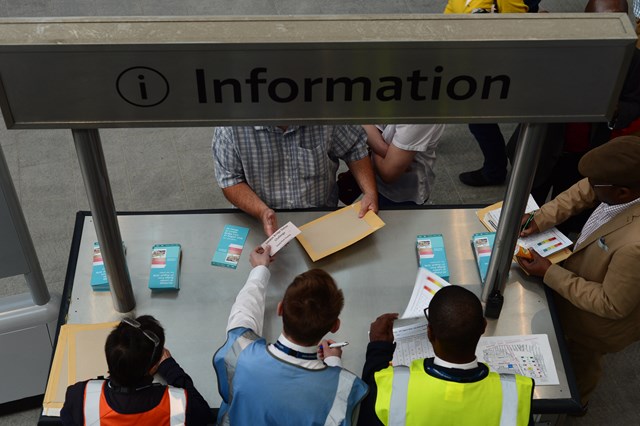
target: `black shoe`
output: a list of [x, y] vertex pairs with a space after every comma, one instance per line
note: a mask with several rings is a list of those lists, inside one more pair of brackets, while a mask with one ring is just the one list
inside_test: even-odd
[[462, 183], [469, 186], [480, 187], [484, 186], [499, 185], [503, 184], [505, 179], [492, 180], [485, 177], [481, 169], [476, 170], [459, 174], [459, 178]]

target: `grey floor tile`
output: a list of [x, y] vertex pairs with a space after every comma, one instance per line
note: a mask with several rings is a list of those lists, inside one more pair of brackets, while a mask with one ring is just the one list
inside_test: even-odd
[[229, 208], [233, 207], [226, 199], [215, 182], [204, 183], [206, 184], [192, 185], [187, 185], [186, 192], [190, 209], [214, 209]]
[[380, 0], [360, 1], [362, 0], [346, 2], [339, 0], [326, 0], [322, 2], [304, 2], [293, 0], [278, 0], [275, 5], [280, 15], [292, 14], [296, 15], [307, 14], [313, 15], [348, 14], [366, 14], [389, 13], [407, 13], [406, 3], [402, 0], [388, 1]]
[[[144, 16], [185, 16], [190, 15], [189, 6], [189, 2], [169, 0], [147, 0], [139, 2]], [[202, 3], [208, 3], [207, 1]]]
[[32, 426], [37, 424], [41, 409], [32, 409], [16, 413], [0, 416], [0, 425], [13, 426]]
[[25, 280], [23, 275], [20, 275], [11, 277], [0, 278], [0, 298], [4, 297], [28, 292], [28, 288]]
[[[76, 16], [82, 15], [93, 16], [139, 16], [143, 15], [142, 7], [140, 2], [124, 2], [120, 0], [92, 0], [90, 1], [76, 1], [71, 4], [71, 12]], [[59, 0], [64, 4], [68, 4], [68, 0]], [[84, 6], [83, 8], [77, 9], [79, 5]]]
[[46, 0], [32, 0], [28, 1], [14, 0], [6, 0], [2, 3], [6, 5], [7, 12], [9, 17], [37, 17], [58, 16], [53, 4]]
[[31, 130], [33, 131], [19, 133], [16, 139], [16, 144], [18, 145], [20, 166], [24, 167], [55, 162], [61, 164], [69, 165], [74, 161], [76, 156], [71, 132], [67, 130]]
[[205, 2], [197, 0], [187, 0], [184, 2], [187, 9], [187, 14], [198, 15], [204, 16], [209, 15], [213, 16], [218, 15], [277, 15], [278, 11], [276, 6], [274, 0], [265, 0], [257, 2], [250, 0], [212, 0]]
[[53, 162], [49, 163], [25, 167], [21, 167], [18, 178], [20, 190], [20, 196], [22, 201], [31, 200], [57, 200], [61, 199], [68, 200], [73, 199], [75, 204], [75, 194], [73, 182], [73, 170], [69, 168], [67, 164], [60, 164]]
[[454, 185], [448, 173], [444, 170], [435, 169], [436, 175], [435, 183], [430, 196], [426, 204], [431, 205], [461, 204], [464, 202], [463, 201], [456, 191], [452, 191], [451, 189]]
[[410, 13], [435, 13], [439, 14], [443, 12], [446, 2], [435, 2], [420, 0], [405, 0], [407, 8]]
[[130, 203], [133, 210], [143, 210], [147, 209], [156, 210], [178, 210], [188, 208], [188, 204], [179, 170], [175, 162], [167, 162], [156, 167], [139, 172], [134, 176], [130, 177], [131, 194]]
[[178, 164], [185, 186], [209, 184], [216, 185], [214, 169], [214, 163], [210, 149], [193, 149], [189, 150], [183, 150], [178, 152]]
[[70, 199], [25, 199], [21, 204], [29, 229], [31, 235], [34, 242], [56, 241], [65, 240], [71, 237], [75, 216], [76, 209], [72, 206], [75, 204], [75, 196]]
[[14, 180], [19, 174], [18, 148], [17, 144], [9, 144], [5, 145], [4, 142], [1, 147], [6, 162], [9, 170], [9, 172]]
[[4, 124], [4, 123], [1, 119], [0, 122], [2, 125], [0, 128], [0, 142], [3, 146], [10, 145], [17, 143], [18, 138], [24, 133], [31, 132], [26, 130], [8, 130]]

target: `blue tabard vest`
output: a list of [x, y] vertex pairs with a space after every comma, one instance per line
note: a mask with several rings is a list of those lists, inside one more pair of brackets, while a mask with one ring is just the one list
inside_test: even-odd
[[223, 400], [218, 415], [218, 425], [289, 425], [296, 426], [351, 425], [355, 408], [367, 393], [368, 387], [364, 382], [352, 373], [344, 369], [336, 367], [329, 367], [319, 370], [311, 370], [294, 365], [278, 359], [268, 352], [266, 341], [248, 328], [237, 328], [229, 331], [226, 344], [215, 353], [213, 363], [217, 374], [219, 391]]

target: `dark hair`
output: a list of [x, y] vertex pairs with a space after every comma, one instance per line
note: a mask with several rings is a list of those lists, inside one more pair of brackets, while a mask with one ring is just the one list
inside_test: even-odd
[[[140, 325], [139, 329], [124, 322], [120, 323], [108, 336], [105, 345], [105, 353], [111, 379], [118, 385], [128, 387], [135, 386], [161, 358], [165, 340], [164, 329], [154, 317], [148, 315], [144, 315], [135, 319]], [[160, 342], [154, 353], [154, 343], [142, 331], [152, 332], [157, 336]]]
[[433, 338], [438, 340], [443, 350], [450, 355], [470, 355], [474, 353], [479, 340], [484, 331], [484, 323], [482, 306], [477, 296], [462, 286], [451, 285], [440, 289], [434, 296], [429, 305], [429, 322]]
[[304, 345], [313, 345], [318, 343], [322, 338], [334, 325], [344, 305], [344, 297], [342, 292], [328, 273], [319, 269], [313, 269], [297, 276], [287, 289], [282, 302], [283, 318], [283, 329], [285, 333], [298, 343]]

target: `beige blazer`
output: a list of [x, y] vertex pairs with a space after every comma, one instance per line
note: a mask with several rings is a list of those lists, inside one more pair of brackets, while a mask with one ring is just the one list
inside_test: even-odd
[[[640, 338], [640, 204], [636, 204], [621, 213], [599, 228], [575, 249], [573, 253], [562, 265], [552, 265], [543, 278], [544, 282], [562, 297], [558, 306], [563, 327], [567, 336], [604, 353], [618, 351]], [[595, 207], [598, 203], [587, 179], [583, 179], [540, 209], [534, 218], [540, 230], [545, 230], [565, 220], [570, 216], [590, 207]]]

